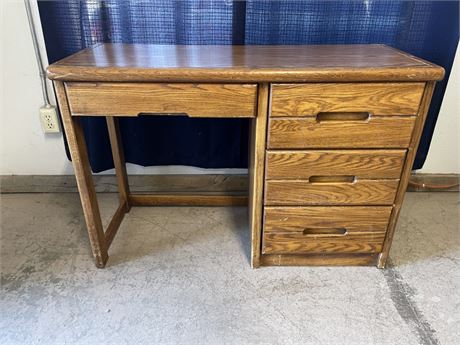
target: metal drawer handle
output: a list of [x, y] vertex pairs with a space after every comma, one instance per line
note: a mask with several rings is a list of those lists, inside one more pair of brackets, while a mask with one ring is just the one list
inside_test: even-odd
[[341, 176], [310, 176], [309, 179], [309, 183], [315, 184], [326, 183], [330, 183], [328, 184], [335, 183], [345, 183], [352, 184], [356, 182], [357, 180], [356, 176], [352, 175], [343, 175]]
[[316, 115], [316, 122], [339, 121], [357, 121], [364, 122], [369, 121], [371, 117], [371, 113], [367, 112], [321, 112]]
[[347, 235], [347, 229], [345, 228], [305, 228], [302, 232], [304, 236], [317, 237], [336, 237], [343, 236]]

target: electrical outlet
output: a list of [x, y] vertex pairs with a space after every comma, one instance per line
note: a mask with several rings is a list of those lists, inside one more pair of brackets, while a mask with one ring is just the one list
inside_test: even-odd
[[60, 131], [58, 119], [57, 115], [57, 111], [56, 107], [49, 105], [50, 106], [45, 106], [40, 108], [40, 115], [42, 127], [44, 132], [47, 133], [59, 133]]

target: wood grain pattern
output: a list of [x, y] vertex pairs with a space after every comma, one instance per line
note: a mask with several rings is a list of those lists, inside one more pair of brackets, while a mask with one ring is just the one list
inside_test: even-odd
[[262, 216], [263, 200], [265, 147], [268, 114], [269, 110], [269, 104], [268, 103], [270, 88], [269, 84], [260, 84], [258, 92], [258, 96], [257, 117], [251, 121], [249, 152], [249, 222], [251, 234], [251, 267], [256, 268], [260, 266], [260, 262], [262, 223]]
[[334, 112], [338, 113], [357, 112], [366, 112], [372, 115], [413, 115], [417, 114], [425, 83], [312, 83], [308, 84], [272, 84], [272, 107], [271, 116], [314, 116], [322, 112]]
[[266, 266], [372, 266], [376, 264], [378, 254], [326, 254], [323, 253], [319, 254], [302, 254], [298, 255], [294, 254], [261, 254], [261, 265]]
[[433, 94], [435, 83], [430, 81], [426, 86], [419, 111], [416, 126], [411, 140], [410, 147], [408, 151], [396, 197], [395, 199], [395, 203], [389, 224], [382, 251], [378, 260], [378, 267], [383, 268], [385, 267], [389, 254], [395, 230], [396, 225], [400, 212], [405, 193], [408, 185], [413, 165], [425, 122], [428, 113], [430, 102]]
[[316, 121], [315, 118], [271, 118], [269, 121], [268, 144], [268, 149], [279, 149], [322, 148], [408, 148], [415, 123], [415, 117], [410, 116], [399, 117], [395, 116], [387, 117], [379, 117], [375, 116], [368, 121], [334, 121], [321, 123]]
[[399, 179], [387, 180], [358, 180], [353, 183], [311, 183], [305, 180], [272, 180], [266, 181], [265, 188], [265, 205], [392, 205], [394, 201], [399, 182]]
[[390, 179], [399, 178], [400, 176], [406, 153], [406, 150], [305, 150], [303, 151], [268, 151], [266, 155], [266, 179], [307, 179], [312, 176], [354, 175], [359, 179]]
[[280, 229], [285, 232], [302, 232], [305, 227], [323, 227], [327, 226], [334, 227], [345, 227], [350, 231], [359, 232], [366, 231], [375, 232], [386, 231], [386, 227], [391, 211], [392, 207], [388, 206], [355, 206], [351, 207], [343, 206], [316, 206], [312, 207], [264, 207], [266, 225], [263, 229], [267, 232], [276, 232]]
[[86, 144], [82, 126], [79, 118], [73, 118], [71, 115], [63, 82], [55, 81], [54, 84], [62, 120], [71, 155], [82, 206], [92, 250], [96, 266], [100, 268], [105, 267], [108, 257], [108, 248], [102, 224], [99, 208], [92, 178], [92, 174], [89, 162]]
[[[392, 207], [377, 206], [355, 207], [341, 207], [337, 206], [329, 207], [264, 207], [263, 254], [335, 253], [376, 253], [380, 252], [385, 236]], [[304, 235], [305, 228], [312, 229], [346, 228], [346, 235]]]
[[302, 234], [278, 232], [280, 233], [264, 233], [263, 242], [263, 254], [281, 254], [298, 253], [296, 254], [309, 253], [380, 253], [385, 236], [385, 232], [362, 233], [356, 234], [350, 233], [341, 237], [325, 237], [307, 238]]
[[184, 115], [192, 117], [255, 117], [257, 84], [198, 84], [130, 83], [66, 83], [66, 87], [69, 98], [70, 107], [73, 115], [102, 116], [137, 116], [143, 113], [159, 114]]
[[101, 44], [77, 53], [49, 66], [48, 78], [67, 81], [117, 81], [132, 82], [165, 81], [180, 82], [328, 82], [338, 81], [342, 82], [357, 81], [422, 81], [443, 79], [444, 70], [440, 67], [385, 45], [249, 45], [242, 46], [222, 45], [154, 45], [131, 44]]
[[129, 203], [133, 206], [246, 206], [248, 203], [248, 197], [243, 195], [214, 195], [192, 194], [129, 194]]

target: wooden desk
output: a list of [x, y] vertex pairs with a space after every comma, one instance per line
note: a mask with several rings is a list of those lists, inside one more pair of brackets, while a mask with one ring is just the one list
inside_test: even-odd
[[[198, 46], [102, 44], [83, 50], [48, 67], [48, 76], [54, 83], [74, 167], [91, 245], [97, 267], [104, 267], [108, 258], [108, 249], [125, 214], [133, 206], [162, 205], [238, 205], [249, 203], [249, 210], [253, 268], [262, 265], [376, 265], [383, 268], [387, 260], [396, 224], [436, 80], [443, 79], [444, 70], [435, 65], [384, 45], [260, 46]], [[117, 120], [118, 116], [136, 116], [140, 114], [161, 115], [183, 115], [193, 117], [241, 117], [251, 119], [250, 158], [249, 176], [250, 182], [249, 198], [222, 196], [138, 195], [130, 193]], [[104, 233], [80, 120], [80, 116], [106, 116], [119, 188], [120, 204]]]

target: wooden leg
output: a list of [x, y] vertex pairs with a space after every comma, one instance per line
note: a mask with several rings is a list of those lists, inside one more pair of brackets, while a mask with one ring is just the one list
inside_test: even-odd
[[100, 268], [104, 267], [108, 259], [108, 254], [106, 241], [104, 233], [92, 177], [83, 130], [79, 118], [71, 116], [64, 85], [62, 82], [54, 81], [55, 87], [67, 140], [69, 146], [82, 205], [93, 254], [96, 266]]
[[269, 84], [260, 84], [258, 91], [257, 117], [252, 120], [251, 126], [249, 151], [250, 149], [249, 178], [249, 217], [251, 233], [251, 264], [254, 269], [260, 266], [261, 239], [262, 225], [263, 200], [265, 145], [268, 111]]
[[124, 154], [119, 127], [118, 119], [114, 117], [106, 117], [107, 124], [113, 158], [116, 173], [119, 192], [120, 204], [123, 205], [124, 203], [126, 212], [130, 211], [129, 194], [130, 194], [125, 161]]

